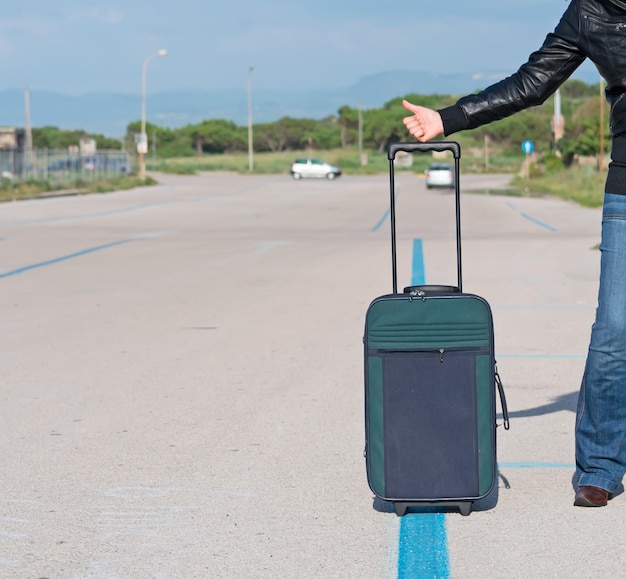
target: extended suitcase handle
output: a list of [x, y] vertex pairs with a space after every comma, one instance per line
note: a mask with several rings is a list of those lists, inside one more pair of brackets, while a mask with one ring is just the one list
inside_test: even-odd
[[391, 160], [395, 159], [396, 153], [400, 151], [409, 153], [414, 152], [436, 152], [451, 151], [453, 154], [455, 159], [460, 159], [461, 152], [459, 143], [452, 141], [441, 141], [437, 142], [425, 142], [427, 143], [411, 142], [407, 143], [403, 142], [394, 143], [390, 144], [388, 151], [388, 159]]
[[394, 160], [397, 152], [401, 151], [408, 152], [432, 152], [451, 151], [454, 156], [455, 210], [456, 218], [457, 277], [458, 292], [462, 292], [461, 240], [460, 203], [460, 157], [461, 153], [460, 144], [454, 141], [426, 142], [428, 143], [407, 142], [390, 143], [388, 151], [390, 182], [390, 211], [392, 258], [392, 275], [393, 293], [397, 294], [397, 274], [396, 241], [395, 196]]

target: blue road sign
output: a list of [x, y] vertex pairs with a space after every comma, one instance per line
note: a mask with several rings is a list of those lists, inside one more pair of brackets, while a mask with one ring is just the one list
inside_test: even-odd
[[525, 154], [529, 154], [533, 152], [534, 148], [534, 144], [533, 141], [529, 140], [525, 140], [522, 144], [522, 149]]

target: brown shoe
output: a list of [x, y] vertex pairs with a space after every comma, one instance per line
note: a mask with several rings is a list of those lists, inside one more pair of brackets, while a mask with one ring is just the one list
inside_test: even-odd
[[574, 506], [593, 507], [601, 507], [606, 505], [609, 498], [609, 492], [606, 490], [598, 487], [586, 485], [581, 485], [578, 489], [575, 497]]

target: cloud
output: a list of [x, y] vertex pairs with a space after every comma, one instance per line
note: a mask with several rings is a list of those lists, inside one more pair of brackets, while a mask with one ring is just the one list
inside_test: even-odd
[[39, 41], [43, 38], [48, 37], [55, 32], [56, 28], [55, 24], [46, 20], [26, 16], [17, 18], [0, 18], [0, 59], [4, 60], [17, 57], [22, 55], [24, 45], [25, 41], [33, 39]]
[[5, 38], [0, 37], [0, 60], [7, 59], [15, 54], [16, 48], [15, 43]]
[[55, 29], [55, 25], [48, 20], [40, 19], [28, 16], [18, 18], [0, 18], [0, 36], [19, 36], [17, 37], [46, 35]]
[[86, 9], [83, 13], [85, 17], [101, 23], [114, 25], [121, 23], [124, 19], [124, 15], [120, 10], [109, 8], [103, 9], [94, 6]]

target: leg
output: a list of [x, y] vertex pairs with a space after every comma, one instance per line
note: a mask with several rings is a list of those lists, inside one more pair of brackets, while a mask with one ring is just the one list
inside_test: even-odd
[[602, 225], [601, 264], [598, 305], [579, 397], [576, 425], [576, 485], [592, 485], [613, 493], [626, 472], [626, 195], [605, 194]]

